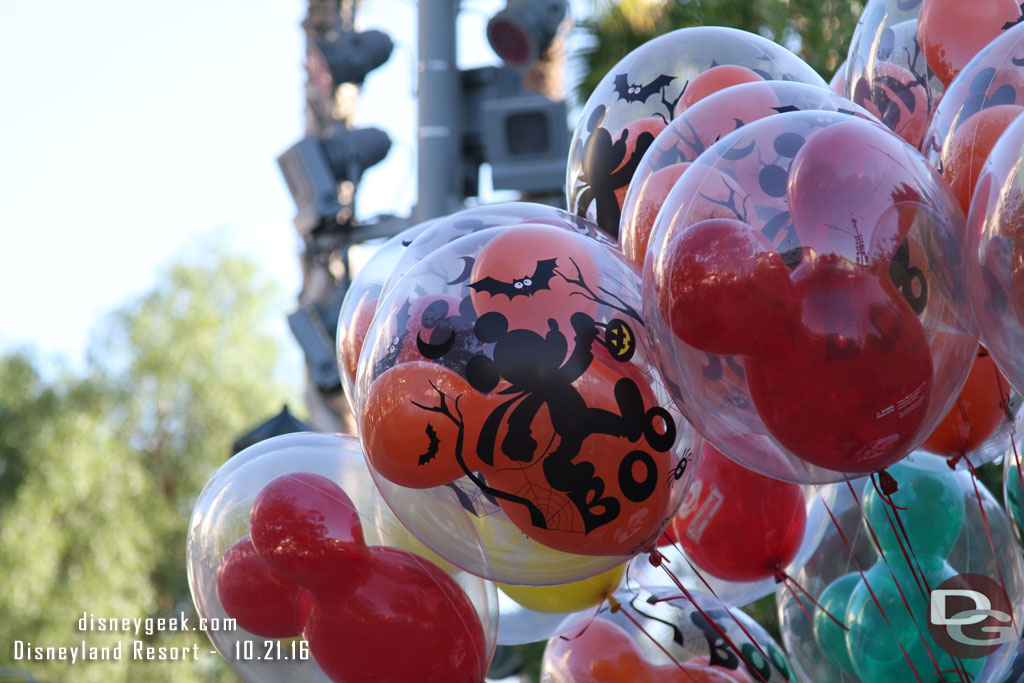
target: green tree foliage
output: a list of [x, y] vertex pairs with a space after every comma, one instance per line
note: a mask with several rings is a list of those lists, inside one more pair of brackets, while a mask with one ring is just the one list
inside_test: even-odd
[[[233, 440], [257, 421], [273, 413], [294, 394], [274, 379], [278, 352], [270, 315], [281, 315], [276, 290], [252, 262], [212, 249], [197, 259], [170, 265], [154, 289], [110, 316], [92, 348], [90, 370], [85, 378], [63, 376], [44, 382], [32, 359], [23, 353], [0, 358], [0, 577], [0, 666], [27, 670], [40, 680], [113, 681], [234, 680], [201, 632], [142, 634], [139, 638], [156, 647], [199, 645], [198, 662], [132, 662], [129, 650], [135, 634], [78, 633], [77, 621], [85, 612], [101, 617], [171, 617], [184, 610], [195, 626], [185, 568], [187, 527], [194, 500], [209, 477], [227, 459]], [[109, 646], [122, 641], [125, 661], [68, 664], [13, 661], [13, 642], [20, 639], [41, 646], [79, 645], [84, 638], [88, 646]]]
[[601, 79], [625, 55], [648, 40], [676, 29], [693, 26], [726, 26], [760, 34], [794, 51], [828, 81], [844, 58], [864, 3], [856, 0], [622, 0], [618, 2], [603, 1], [598, 4], [592, 17], [581, 22], [581, 27], [593, 36], [594, 48], [584, 55], [585, 75], [576, 89], [581, 101], [585, 101]]

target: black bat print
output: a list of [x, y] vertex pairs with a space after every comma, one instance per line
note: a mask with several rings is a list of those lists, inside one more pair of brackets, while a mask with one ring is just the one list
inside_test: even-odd
[[503, 294], [510, 299], [519, 296], [530, 296], [537, 291], [550, 289], [550, 280], [554, 276], [556, 267], [556, 258], [538, 261], [534, 273], [509, 283], [488, 276], [469, 285], [474, 291], [487, 293], [493, 296]]
[[619, 98], [628, 102], [644, 102], [651, 96], [657, 93], [667, 86], [676, 78], [674, 77], [662, 74], [649, 83], [644, 85], [629, 83], [627, 74], [617, 74], [614, 83], [615, 91]]
[[418, 465], [424, 465], [434, 459], [439, 451], [440, 441], [435, 430], [429, 422], [426, 427], [425, 432], [429, 440], [426, 452], [419, 456]]

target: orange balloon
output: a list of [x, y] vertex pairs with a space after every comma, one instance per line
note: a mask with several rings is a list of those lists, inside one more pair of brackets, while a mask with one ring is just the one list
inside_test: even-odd
[[339, 342], [338, 346], [339, 360], [339, 366], [348, 376], [350, 381], [354, 382], [360, 353], [368, 330], [374, 315], [378, 302], [377, 293], [372, 290], [368, 290], [363, 293], [358, 302], [348, 325], [339, 329]]
[[1007, 127], [1024, 108], [1018, 105], [1003, 104], [988, 107], [980, 110], [958, 125], [948, 146], [944, 149], [942, 157], [943, 172], [949, 184], [965, 213], [969, 212], [971, 199], [979, 176], [986, 160], [994, 145]]
[[923, 0], [918, 13], [918, 39], [930, 68], [944, 85], [948, 86], [964, 66], [985, 46], [1000, 35], [1007, 26], [1015, 24], [1021, 18], [1021, 7], [1015, 0]]
[[[502, 453], [495, 454], [493, 468], [486, 471], [487, 480], [497, 489], [528, 499], [532, 506], [504, 499], [498, 501], [510, 520], [529, 537], [551, 548], [576, 554], [606, 556], [630, 556], [654, 545], [673, 515], [672, 454], [667, 450], [674, 439], [675, 426], [667, 412], [657, 407], [648, 382], [637, 367], [625, 362], [604, 362], [596, 357], [585, 373], [568, 390], [551, 397], [540, 407], [528, 428], [536, 443], [535, 457], [516, 461]], [[534, 516], [537, 512], [544, 517], [541, 523]]]
[[[472, 449], [469, 439], [464, 438], [459, 452], [459, 421], [463, 423], [464, 434], [476, 434], [495, 404], [494, 398], [476, 391], [457, 373], [437, 363], [410, 360], [387, 370], [370, 385], [360, 416], [360, 436], [365, 455], [370, 465], [389, 481], [410, 488], [430, 488], [453, 481], [463, 476], [467, 469], [478, 472], [482, 467]], [[442, 407], [442, 395], [450, 416], [429, 409]], [[460, 454], [466, 467], [457, 460]]]
[[1009, 384], [999, 371], [987, 350], [980, 346], [966, 383], [954, 405], [930, 436], [921, 445], [922, 449], [942, 456], [953, 457], [969, 453], [982, 445], [996, 432], [1005, 416], [1005, 403], [1008, 399]]
[[665, 167], [656, 171], [645, 179], [640, 189], [635, 208], [623, 214], [623, 223], [620, 227], [620, 239], [622, 251], [633, 263], [642, 268], [654, 221], [666, 198], [683, 172], [690, 166], [691, 162], [684, 162]]
[[764, 81], [762, 77], [753, 71], [745, 67], [737, 65], [720, 65], [711, 68], [701, 73], [688, 83], [675, 109], [674, 116], [678, 116], [690, 106], [707, 96], [734, 85], [751, 82]]
[[[633, 157], [639, 139], [646, 133], [656, 138], [662, 130], [666, 127], [666, 123], [661, 118], [653, 117], [647, 117], [630, 122], [618, 130], [612, 138], [617, 142], [625, 135], [626, 152], [622, 162], [612, 173], [620, 172]], [[620, 209], [623, 205], [629, 182], [614, 190]]]
[[863, 77], [854, 82], [852, 100], [876, 116], [890, 129], [914, 147], [919, 148], [929, 123], [930, 112], [927, 94], [924, 87], [917, 83], [916, 77], [903, 67], [891, 62], [876, 62], [870, 81]]
[[595, 618], [579, 636], [568, 638], [553, 637], [545, 651], [542, 667], [542, 679], [554, 683], [740, 683], [743, 679], [735, 676], [731, 671], [705, 664], [703, 660], [691, 660], [679, 664], [653, 664], [646, 658], [623, 628], [605, 619]]
[[512, 225], [488, 242], [474, 262], [470, 282], [472, 302], [478, 316], [492, 311], [500, 313], [508, 320], [508, 330], [525, 329], [545, 336], [549, 330], [549, 319], [554, 319], [560, 332], [568, 339], [572, 339], [571, 315], [576, 312], [594, 313], [597, 304], [582, 295], [585, 291], [576, 281], [580, 280], [596, 294], [599, 286], [597, 268], [587, 248], [588, 238], [566, 230], [543, 225]]

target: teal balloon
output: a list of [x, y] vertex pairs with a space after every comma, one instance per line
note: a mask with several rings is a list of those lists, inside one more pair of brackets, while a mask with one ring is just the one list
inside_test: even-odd
[[1024, 497], [1021, 492], [1020, 477], [1017, 466], [1014, 464], [1007, 469], [1005, 476], [1005, 505], [1017, 529], [1020, 530], [1024, 529], [1021, 522], [1024, 521]]
[[[925, 683], [944, 680], [942, 672], [948, 677], [956, 666], [952, 657], [939, 647], [928, 631], [929, 600], [922, 592], [902, 557], [892, 560], [888, 567], [881, 559], [864, 575], [888, 621], [883, 617], [863, 580], [854, 587], [845, 616], [847, 650], [854, 671], [862, 680], [877, 683], [902, 683], [919, 679]], [[918, 561], [929, 588], [933, 589], [957, 573], [942, 557], [919, 555]], [[986, 661], [982, 659], [961, 659], [957, 661], [974, 677], [979, 673]], [[900, 647], [901, 643], [913, 665], [912, 671]]]
[[814, 637], [820, 648], [835, 666], [841, 667], [851, 674], [855, 671], [847, 649], [846, 636], [847, 631], [827, 615], [831, 615], [843, 623], [852, 593], [856, 586], [861, 583], [860, 573], [851, 573], [842, 576], [831, 582], [818, 599], [819, 606], [814, 609]]
[[[893, 503], [904, 509], [898, 511], [911, 548], [916, 555], [932, 555], [945, 558], [950, 554], [964, 525], [965, 513], [963, 494], [952, 472], [935, 472], [918, 469], [904, 463], [898, 463], [886, 469], [896, 479], [899, 488], [892, 496]], [[897, 535], [899, 529], [894, 516], [894, 511], [880, 495], [869, 481], [862, 502], [864, 515], [873, 530], [884, 553], [891, 563], [904, 560]]]

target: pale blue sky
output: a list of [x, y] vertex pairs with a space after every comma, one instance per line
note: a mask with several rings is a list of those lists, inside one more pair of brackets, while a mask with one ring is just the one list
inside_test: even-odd
[[[257, 257], [293, 303], [299, 286], [298, 239], [291, 224], [294, 207], [276, 168], [275, 157], [303, 134], [303, 0], [182, 0], [158, 3], [146, 0], [4, 0], [0, 5], [0, 337], [0, 350], [30, 344], [49, 358], [62, 356], [74, 366], [80, 364], [89, 332], [101, 315], [151, 286], [159, 267], [215, 229], [225, 229], [234, 248]], [[397, 45], [388, 63], [369, 76], [360, 99], [358, 120], [388, 130], [394, 144], [387, 160], [367, 173], [360, 191], [359, 214], [364, 217], [380, 212], [406, 214], [415, 200], [414, 145], [415, 3], [410, 0], [365, 0], [358, 19], [364, 27], [387, 30]], [[500, 0], [469, 0], [459, 16], [461, 67], [497, 62], [483, 38], [486, 19], [505, 4]]]

